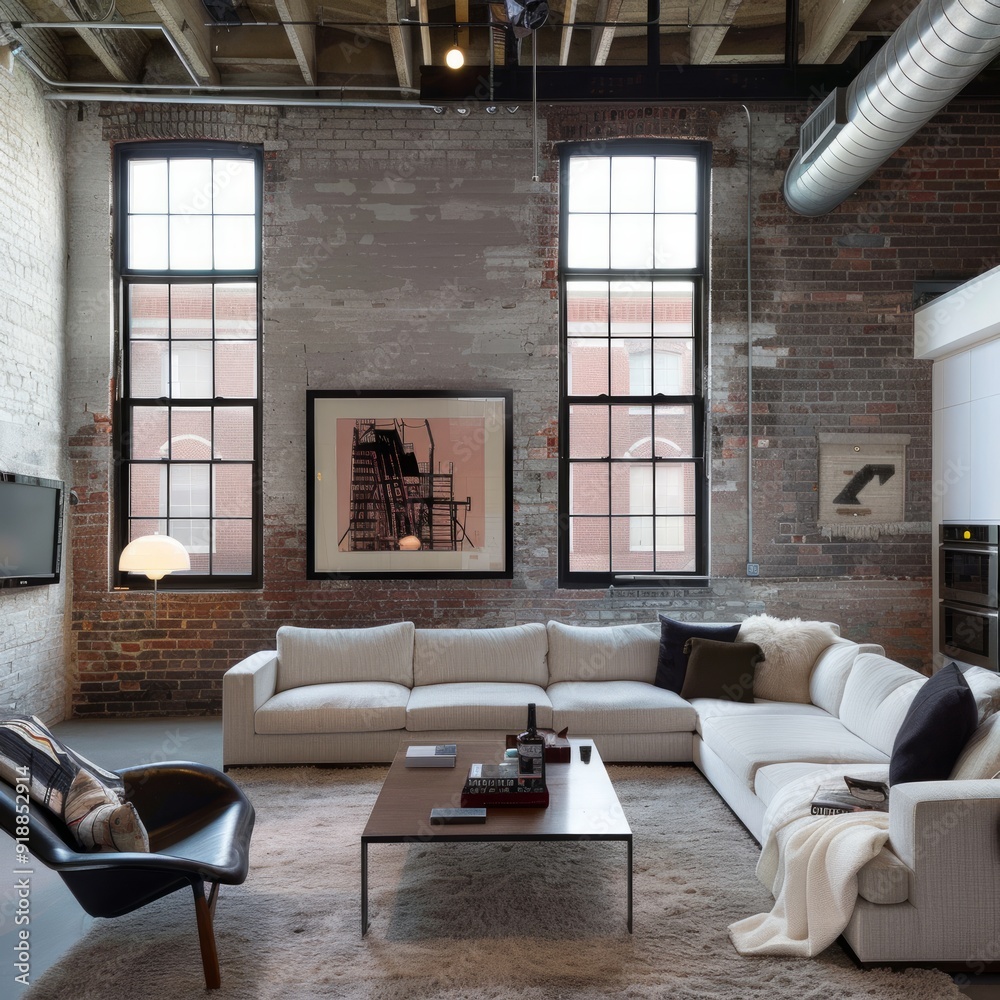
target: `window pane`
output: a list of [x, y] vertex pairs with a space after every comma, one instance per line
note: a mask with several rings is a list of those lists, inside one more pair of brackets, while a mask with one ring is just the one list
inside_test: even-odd
[[132, 269], [145, 270], [161, 270], [167, 267], [167, 216], [134, 215], [128, 219], [128, 267]]
[[656, 236], [655, 267], [660, 268], [686, 269], [694, 267], [697, 259], [697, 220], [695, 215], [656, 215]]
[[609, 513], [609, 465], [602, 463], [572, 463], [570, 467], [570, 515], [588, 514], [593, 515], [605, 515]]
[[206, 519], [177, 519], [171, 518], [169, 522], [169, 533], [184, 545], [189, 552], [191, 565], [190, 573], [197, 574], [209, 573], [209, 551], [211, 536], [210, 520]]
[[175, 338], [211, 339], [213, 332], [212, 322], [213, 306], [212, 299], [213, 293], [212, 286], [208, 284], [189, 285], [185, 284], [175, 284], [170, 287], [171, 324], [171, 335]]
[[167, 458], [168, 418], [168, 411], [166, 407], [153, 407], [143, 406], [131, 408], [131, 438], [128, 449], [124, 449], [133, 459], [160, 459]]
[[615, 515], [631, 514], [633, 505], [632, 486], [632, 465], [628, 463], [616, 463], [610, 466], [611, 501], [610, 512]]
[[255, 219], [251, 216], [216, 216], [214, 222], [214, 267], [220, 270], [253, 270], [256, 265]]
[[610, 266], [615, 269], [647, 269], [653, 267], [653, 217], [646, 215], [616, 215], [611, 217], [611, 247]]
[[215, 458], [223, 460], [252, 460], [254, 456], [253, 423], [253, 410], [249, 407], [217, 407], [215, 411]]
[[128, 214], [148, 214], [167, 213], [167, 161], [163, 159], [136, 159], [129, 162], [128, 175]]
[[653, 392], [668, 395], [690, 395], [694, 392], [693, 375], [693, 343], [689, 340], [677, 340], [654, 341], [654, 351]]
[[217, 338], [228, 339], [257, 339], [257, 290], [255, 284], [216, 284], [215, 289], [215, 330]]
[[130, 519], [128, 526], [128, 542], [146, 535], [157, 534], [166, 534], [167, 523], [166, 520], [149, 519], [138, 519]]
[[677, 212], [692, 213], [697, 210], [697, 162], [694, 158], [672, 157], [657, 157], [656, 164], [655, 199], [656, 212]]
[[693, 412], [689, 406], [661, 406], [655, 408], [654, 432], [655, 436], [655, 457], [666, 458], [691, 457], [693, 452]]
[[182, 341], [171, 344], [171, 390], [170, 395], [174, 398], [209, 398], [213, 396], [212, 348], [211, 342], [191, 342]]
[[653, 332], [662, 336], [689, 337], [693, 335], [693, 285], [688, 282], [653, 282]]
[[129, 291], [129, 338], [166, 338], [169, 333], [169, 287], [163, 283], [154, 285], [131, 285]]
[[213, 467], [213, 514], [218, 517], [250, 517], [252, 513], [252, 465], [217, 465]]
[[217, 574], [248, 575], [252, 572], [252, 522], [248, 520], [216, 520], [214, 524], [213, 572]]
[[212, 440], [212, 410], [207, 407], [177, 407], [172, 409], [170, 455], [171, 460], [196, 460], [207, 461], [213, 457]]
[[567, 266], [573, 268], [607, 268], [609, 264], [609, 217], [605, 215], [581, 215], [570, 215], [567, 222], [568, 231], [566, 240], [567, 252]]
[[615, 341], [615, 364], [613, 368], [613, 383], [612, 392], [616, 395], [624, 395], [649, 396], [652, 385], [652, 353], [649, 341]]
[[569, 192], [568, 209], [569, 213], [582, 212], [608, 212], [610, 205], [610, 179], [611, 159], [607, 157], [597, 157], [582, 156], [571, 159], [569, 166]]
[[609, 533], [608, 520], [604, 518], [577, 518], [571, 517], [569, 521], [570, 545], [569, 563], [571, 572], [607, 572], [610, 568]]
[[130, 345], [130, 395], [134, 398], [157, 398], [167, 396], [168, 342], [138, 341]]
[[256, 396], [256, 371], [257, 355], [256, 344], [251, 342], [217, 342], [215, 348], [216, 365], [215, 384], [215, 395], [224, 398], [250, 398]]
[[174, 158], [170, 161], [169, 208], [171, 214], [209, 214], [213, 211], [212, 190], [212, 161], [205, 159]]
[[632, 336], [636, 334], [649, 335], [651, 331], [652, 319], [652, 286], [650, 282], [640, 281], [619, 281], [610, 283], [610, 323], [612, 336]]
[[657, 518], [658, 526], [661, 521], [669, 522], [663, 530], [666, 535], [666, 543], [655, 552], [655, 567], [657, 572], [693, 572], [697, 569], [696, 546], [696, 538], [697, 524], [694, 515], [675, 518]]
[[608, 443], [608, 407], [602, 406], [575, 405], [570, 407], [570, 418], [569, 445], [571, 458], [605, 458], [609, 456]]
[[131, 517], [149, 517], [160, 518], [166, 516], [166, 466], [140, 465], [130, 466], [130, 485], [129, 512]]
[[612, 572], [650, 573], [654, 571], [654, 554], [652, 548], [645, 550], [631, 548], [632, 538], [641, 534], [645, 518], [620, 517], [612, 519]]
[[609, 359], [608, 340], [588, 339], [572, 339], [568, 345], [567, 361], [568, 369], [568, 390], [571, 395], [599, 395], [608, 393], [609, 380], [608, 363]]
[[243, 214], [254, 215], [256, 207], [255, 174], [253, 161], [242, 159], [215, 159], [213, 163], [214, 212], [219, 213]]
[[206, 517], [210, 514], [210, 491], [209, 487], [211, 466], [207, 465], [191, 465], [172, 463], [169, 472], [169, 513], [172, 518], [183, 518]]
[[182, 270], [210, 270], [212, 266], [212, 220], [210, 216], [170, 216], [170, 268]]
[[568, 336], [605, 336], [608, 331], [608, 299], [609, 289], [608, 282], [568, 282], [566, 288], [566, 312], [567, 332]]
[[646, 157], [624, 156], [615, 158], [612, 164], [611, 207], [612, 213], [653, 212], [654, 176], [654, 157]]
[[646, 458], [652, 456], [652, 410], [649, 406], [611, 406], [611, 456], [617, 458]]

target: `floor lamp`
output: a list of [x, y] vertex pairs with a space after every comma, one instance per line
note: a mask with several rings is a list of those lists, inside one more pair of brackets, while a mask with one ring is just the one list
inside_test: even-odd
[[143, 574], [154, 582], [154, 628], [157, 623], [157, 586], [159, 579], [172, 572], [190, 570], [190, 560], [188, 552], [180, 542], [168, 535], [153, 534], [138, 537], [130, 542], [122, 552], [119, 561], [119, 570], [123, 572]]

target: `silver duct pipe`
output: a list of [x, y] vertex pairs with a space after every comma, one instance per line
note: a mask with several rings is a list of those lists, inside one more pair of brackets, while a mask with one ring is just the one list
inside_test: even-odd
[[806, 216], [820, 216], [836, 208], [979, 73], [1000, 51], [1000, 0], [924, 0], [899, 27], [875, 57], [846, 89], [846, 123], [823, 149], [802, 163], [800, 150], [784, 178], [784, 197], [791, 210]]

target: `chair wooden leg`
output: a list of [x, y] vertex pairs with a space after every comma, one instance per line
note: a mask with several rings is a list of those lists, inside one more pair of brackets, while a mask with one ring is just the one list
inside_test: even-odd
[[214, 930], [213, 919], [219, 884], [213, 882], [207, 900], [204, 891], [204, 883], [200, 881], [193, 884], [199, 939], [206, 985], [206, 989], [218, 989], [222, 985]]

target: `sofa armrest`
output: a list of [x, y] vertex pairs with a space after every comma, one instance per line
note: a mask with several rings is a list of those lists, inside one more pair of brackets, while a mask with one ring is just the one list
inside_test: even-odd
[[277, 677], [277, 653], [274, 649], [255, 653], [228, 669], [223, 678], [223, 767], [235, 764], [254, 762], [251, 749], [255, 732], [254, 723], [254, 713], [275, 693]]
[[943, 905], [942, 914], [954, 909], [964, 899], [963, 906], [982, 912], [995, 910], [996, 887], [1000, 882], [1000, 780], [945, 780], [904, 783], [893, 786], [890, 797], [889, 845], [894, 854], [914, 872], [909, 901], [918, 907]]

